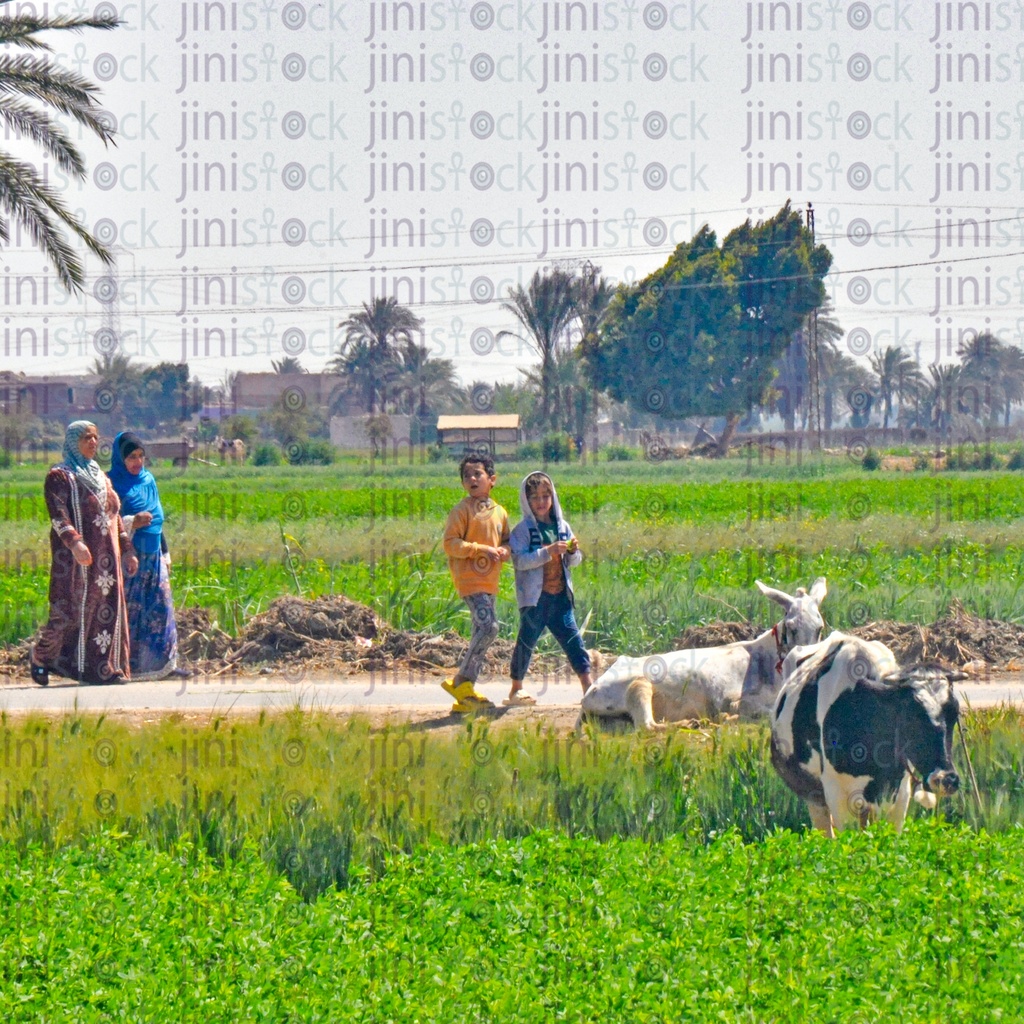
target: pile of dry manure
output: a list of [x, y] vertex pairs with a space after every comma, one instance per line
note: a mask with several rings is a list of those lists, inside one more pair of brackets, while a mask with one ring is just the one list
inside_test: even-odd
[[956, 666], [979, 662], [1002, 668], [1015, 667], [1024, 659], [1024, 626], [995, 620], [980, 618], [966, 611], [955, 599], [951, 604], [948, 616], [926, 627], [884, 621], [851, 630], [853, 634], [868, 640], [880, 640], [892, 650], [898, 662], [904, 664], [921, 661], [940, 660]]
[[[457, 666], [465, 652], [467, 640], [454, 631], [436, 634], [393, 629], [368, 606], [339, 595], [311, 600], [289, 596], [274, 600], [265, 612], [251, 618], [236, 641], [206, 620], [206, 628], [196, 628], [181, 651], [187, 660], [215, 659], [232, 666], [301, 663], [306, 669], [331, 668], [352, 672], [375, 671], [400, 666], [439, 671]], [[488, 653], [487, 669], [496, 672], [509, 663], [513, 646], [508, 640], [495, 642]], [[202, 623], [202, 615], [194, 617], [196, 624]], [[201, 609], [188, 609], [192, 615]]]

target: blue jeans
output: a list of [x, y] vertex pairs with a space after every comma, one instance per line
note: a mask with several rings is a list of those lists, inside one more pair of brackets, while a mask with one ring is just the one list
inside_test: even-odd
[[521, 619], [519, 631], [512, 657], [510, 673], [512, 679], [521, 681], [525, 676], [536, 645], [545, 628], [549, 629], [567, 656], [577, 676], [590, 672], [591, 664], [575, 619], [572, 605], [566, 593], [552, 594], [543, 591], [536, 606], [520, 608]]

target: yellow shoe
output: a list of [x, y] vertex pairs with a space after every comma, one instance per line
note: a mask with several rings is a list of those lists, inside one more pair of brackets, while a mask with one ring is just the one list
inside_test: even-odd
[[464, 713], [484, 709], [490, 709], [495, 707], [493, 702], [476, 691], [473, 683], [467, 680], [455, 686], [454, 680], [446, 680], [441, 684], [442, 688], [454, 698], [456, 703], [452, 707], [452, 713]]

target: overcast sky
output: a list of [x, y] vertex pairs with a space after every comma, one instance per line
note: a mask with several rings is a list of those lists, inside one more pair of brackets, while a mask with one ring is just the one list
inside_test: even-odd
[[96, 233], [119, 252], [116, 276], [89, 257], [87, 295], [77, 300], [62, 293], [36, 250], [15, 238], [3, 252], [6, 366], [33, 374], [83, 370], [116, 332], [120, 349], [146, 363], [187, 359], [194, 373], [212, 384], [230, 370], [264, 370], [288, 353], [318, 371], [338, 349], [340, 320], [379, 293], [395, 294], [424, 318], [431, 354], [453, 360], [463, 381], [512, 379], [535, 358], [520, 342], [495, 337], [515, 324], [500, 307], [509, 287], [556, 260], [575, 267], [588, 259], [616, 280], [637, 280], [663, 263], [675, 245], [707, 222], [722, 235], [748, 217], [771, 216], [788, 197], [799, 209], [814, 205], [817, 235], [836, 256], [829, 284], [851, 354], [861, 357], [895, 342], [918, 352], [923, 363], [952, 359], [963, 333], [987, 328], [1018, 345], [1024, 328], [1024, 3], [721, 3], [416, 0], [412, 3], [142, 2], [119, 7], [125, 25], [115, 32], [53, 37], [61, 61], [102, 84], [104, 106], [119, 129], [116, 149], [83, 138], [91, 175], [82, 186], [48, 173]]

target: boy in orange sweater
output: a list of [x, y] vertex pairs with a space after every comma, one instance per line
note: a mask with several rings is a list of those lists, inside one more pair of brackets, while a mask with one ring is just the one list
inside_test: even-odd
[[508, 516], [506, 510], [489, 498], [496, 481], [493, 459], [487, 455], [469, 454], [462, 459], [459, 469], [461, 481], [467, 495], [449, 513], [444, 532], [443, 546], [456, 589], [469, 607], [472, 619], [472, 633], [468, 649], [455, 677], [442, 683], [442, 688], [454, 698], [453, 713], [461, 713], [494, 707], [493, 702], [476, 691], [475, 684], [486, 651], [498, 634], [499, 627], [496, 615], [496, 599], [501, 564], [510, 558]]

